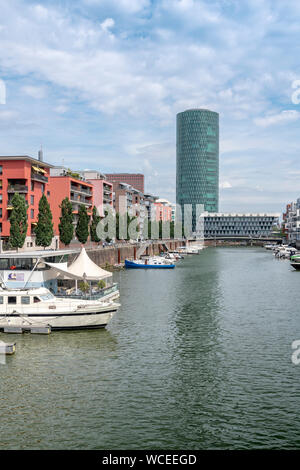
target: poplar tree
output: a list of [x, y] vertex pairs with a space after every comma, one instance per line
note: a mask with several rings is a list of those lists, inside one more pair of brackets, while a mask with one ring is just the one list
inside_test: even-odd
[[27, 220], [27, 204], [25, 198], [17, 193], [15, 193], [11, 201], [11, 204], [13, 207], [10, 217], [10, 233], [9, 242], [11, 246], [18, 249], [23, 247], [26, 238], [28, 225]]
[[100, 239], [97, 234], [97, 228], [99, 221], [100, 223], [101, 218], [98, 214], [98, 212], [96, 206], [93, 207], [91, 226], [90, 224], [90, 232], [91, 240], [95, 242], [100, 242]]
[[73, 222], [74, 220], [72, 204], [67, 196], [62, 202], [60, 206], [61, 210], [61, 214], [59, 226], [60, 241], [66, 245], [69, 245], [74, 235], [74, 227]]
[[54, 235], [52, 219], [52, 215], [48, 201], [45, 195], [43, 194], [39, 202], [39, 206], [38, 221], [35, 229], [35, 233], [36, 237], [35, 244], [38, 246], [43, 246], [44, 248], [50, 245], [52, 241]]
[[76, 236], [80, 243], [84, 244], [87, 240], [89, 235], [89, 216], [87, 213], [86, 207], [84, 205], [80, 205], [79, 208], [78, 215], [78, 219], [76, 227]]

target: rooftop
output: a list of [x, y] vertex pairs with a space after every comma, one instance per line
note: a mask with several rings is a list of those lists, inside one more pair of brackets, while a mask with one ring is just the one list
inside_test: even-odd
[[0, 161], [9, 160], [25, 160], [38, 165], [50, 168], [53, 168], [54, 166], [45, 162], [29, 156], [25, 155], [22, 155], [18, 156], [0, 156]]

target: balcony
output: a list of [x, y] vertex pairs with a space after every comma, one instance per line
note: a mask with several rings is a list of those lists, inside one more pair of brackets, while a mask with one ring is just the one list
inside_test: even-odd
[[92, 191], [90, 189], [81, 187], [78, 187], [71, 184], [71, 191], [73, 191], [77, 193], [81, 193], [87, 195], [92, 196]]
[[81, 196], [76, 196], [78, 195], [71, 194], [70, 197], [70, 201], [77, 203], [82, 204], [89, 206], [93, 205], [91, 200]]
[[45, 176], [41, 174], [37, 173], [31, 173], [31, 179], [36, 181], [44, 183], [44, 182], [48, 182], [48, 177]]
[[28, 191], [28, 186], [19, 184], [15, 184], [13, 185], [9, 185], [7, 191], [9, 193], [17, 193], [15, 192], [22, 193], [27, 193]]

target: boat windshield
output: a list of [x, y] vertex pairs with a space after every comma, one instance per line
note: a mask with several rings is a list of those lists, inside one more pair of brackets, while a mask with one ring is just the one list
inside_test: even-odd
[[55, 296], [50, 293], [46, 293], [48, 294], [40, 295], [39, 294], [39, 298], [44, 301], [51, 300], [55, 299], [54, 298], [54, 297]]
[[36, 265], [38, 259], [37, 257], [29, 258], [16, 257], [2, 258], [0, 256], [0, 270], [14, 270], [31, 271], [36, 266], [36, 270], [39, 271], [48, 270], [52, 268], [44, 263], [50, 262], [55, 263], [62, 262], [66, 262], [68, 257], [67, 254], [63, 256], [54, 256], [43, 258], [41, 258], [37, 266]]

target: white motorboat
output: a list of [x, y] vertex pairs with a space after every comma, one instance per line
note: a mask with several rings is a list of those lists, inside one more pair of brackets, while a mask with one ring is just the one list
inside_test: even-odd
[[265, 244], [264, 247], [266, 250], [273, 250], [279, 247], [279, 245], [277, 244], [273, 244], [269, 243], [271, 244]]
[[4, 329], [7, 327], [17, 327], [30, 330], [31, 327], [41, 327], [50, 326], [52, 330], [104, 328], [109, 322], [120, 306], [120, 304], [113, 301], [106, 301], [99, 299], [89, 299], [59, 298], [54, 295], [45, 287], [38, 288], [20, 289], [4, 289], [0, 290], [0, 329]]
[[295, 254], [296, 254], [297, 250], [296, 248], [287, 246], [282, 246], [278, 248], [276, 248], [273, 250], [275, 257], [280, 258], [288, 259]]

